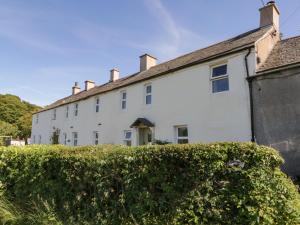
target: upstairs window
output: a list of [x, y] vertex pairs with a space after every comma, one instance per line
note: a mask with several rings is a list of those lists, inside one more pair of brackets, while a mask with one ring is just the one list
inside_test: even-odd
[[186, 126], [177, 126], [176, 129], [176, 135], [177, 143], [180, 144], [185, 144], [189, 142], [188, 139], [188, 127]]
[[152, 104], [152, 85], [146, 85], [145, 88], [145, 101], [146, 105], [148, 105]]
[[227, 64], [222, 65], [218, 66], [212, 68], [211, 73], [212, 91], [214, 93], [226, 91], [230, 90], [229, 89], [229, 79], [227, 71]]
[[66, 108], [65, 115], [67, 119], [69, 116], [69, 106], [66, 106]]
[[77, 102], [74, 106], [74, 115], [75, 117], [78, 116], [78, 107], [79, 107]]
[[132, 131], [126, 130], [124, 132], [124, 145], [128, 146], [132, 146]]
[[39, 120], [39, 114], [36, 114], [35, 121], [36, 124], [38, 124]]
[[52, 120], [56, 120], [56, 109], [53, 109], [53, 111]]
[[94, 140], [94, 144], [97, 145], [99, 144], [99, 132], [97, 131], [96, 130], [93, 134], [94, 138], [93, 136]]
[[72, 134], [72, 138], [73, 146], [77, 146], [78, 144], [78, 133], [77, 132], [73, 132]]
[[98, 113], [100, 108], [100, 99], [98, 98], [96, 98], [95, 105], [95, 109], [96, 113]]
[[126, 109], [127, 105], [127, 95], [126, 91], [122, 91], [121, 94], [121, 109], [124, 110]]

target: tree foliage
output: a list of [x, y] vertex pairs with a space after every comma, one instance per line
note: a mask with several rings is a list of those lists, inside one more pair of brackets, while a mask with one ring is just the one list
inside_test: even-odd
[[[41, 107], [34, 105], [22, 100], [17, 96], [8, 94], [2, 95], [0, 93], [0, 121], [2, 121], [2, 130], [0, 127], [0, 135], [4, 135], [8, 133], [10, 134], [10, 136], [16, 137], [18, 136], [25, 139], [29, 137], [31, 132], [32, 113], [40, 109]], [[8, 127], [8, 131], [5, 131], [4, 127]], [[18, 132], [13, 132], [16, 128]]]

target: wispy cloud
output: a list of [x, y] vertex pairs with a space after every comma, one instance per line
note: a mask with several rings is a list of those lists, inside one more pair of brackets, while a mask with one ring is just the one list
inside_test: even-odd
[[[193, 49], [202, 47], [206, 45], [211, 42], [200, 35], [184, 27], [176, 21], [172, 15], [163, 4], [161, 0], [144, 0], [146, 6], [149, 11], [152, 15], [158, 22], [157, 24], [161, 25], [161, 26], [165, 32], [153, 43], [145, 43], [144, 48], [151, 48], [155, 51], [160, 53], [163, 58], [169, 58], [177, 56]], [[142, 45], [139, 46], [142, 47]]]

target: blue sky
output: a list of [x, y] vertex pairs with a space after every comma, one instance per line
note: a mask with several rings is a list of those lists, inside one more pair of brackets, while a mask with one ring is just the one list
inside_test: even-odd
[[[73, 83], [77, 80], [82, 88], [84, 80], [94, 80], [98, 85], [108, 81], [110, 68], [118, 67], [122, 77], [138, 71], [139, 67], [139, 56], [146, 53], [156, 56], [160, 62], [168, 60], [189, 52], [229, 38], [257, 27], [259, 23], [259, 9], [262, 5], [261, 0], [220, 0], [216, 1], [204, 0], [111, 0], [107, 1], [93, 0], [80, 1], [72, 0], [0, 0], [0, 94], [9, 93], [18, 95], [23, 99], [39, 105], [46, 105], [60, 98], [70, 95]], [[282, 31], [284, 38], [300, 35], [300, 0], [276, 0], [281, 12]]]

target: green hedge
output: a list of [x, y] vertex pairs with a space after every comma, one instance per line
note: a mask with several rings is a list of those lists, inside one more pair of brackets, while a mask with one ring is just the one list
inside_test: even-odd
[[284, 162], [275, 150], [249, 143], [220, 143], [207, 145], [167, 145], [130, 148], [119, 146], [100, 146], [78, 147], [74, 148], [61, 146], [31, 146], [20, 148], [14, 147], [0, 148], [0, 182], [5, 196], [19, 208], [27, 210], [33, 207], [42, 207], [46, 204], [54, 211], [57, 218], [67, 224], [181, 224], [300, 224], [300, 198], [295, 185], [280, 171], [279, 166]]

